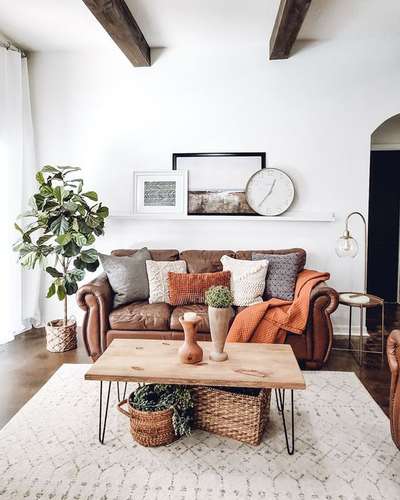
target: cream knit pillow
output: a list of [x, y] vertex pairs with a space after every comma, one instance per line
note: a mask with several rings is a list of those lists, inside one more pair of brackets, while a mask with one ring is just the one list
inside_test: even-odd
[[268, 265], [268, 261], [264, 260], [254, 261], [234, 259], [225, 255], [220, 259], [223, 266], [223, 271], [231, 271], [231, 290], [234, 300], [233, 304], [237, 306], [246, 306], [262, 302]]
[[160, 261], [146, 260], [146, 266], [149, 283], [149, 303], [167, 303], [169, 299], [168, 278], [168, 272], [182, 273], [186, 273], [186, 262], [182, 260], [176, 261]]

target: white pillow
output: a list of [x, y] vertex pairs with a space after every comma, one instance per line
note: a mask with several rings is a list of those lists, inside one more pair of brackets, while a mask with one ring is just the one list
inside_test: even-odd
[[186, 273], [186, 262], [182, 260], [176, 261], [160, 261], [146, 260], [146, 266], [149, 283], [149, 304], [156, 303], [168, 302], [169, 297], [168, 276], [168, 272], [182, 273]]
[[247, 306], [258, 303], [263, 302], [263, 296], [268, 265], [268, 260], [253, 261], [247, 260], [238, 260], [225, 255], [220, 258], [223, 267], [223, 271], [231, 271], [231, 290], [234, 300], [233, 304], [237, 306]]

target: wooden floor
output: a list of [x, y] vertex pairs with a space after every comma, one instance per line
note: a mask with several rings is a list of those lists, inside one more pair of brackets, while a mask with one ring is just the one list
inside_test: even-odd
[[[0, 397], [0, 428], [39, 390], [63, 363], [90, 363], [81, 341], [78, 342], [78, 349], [60, 354], [51, 353], [46, 350], [45, 335], [42, 329], [18, 335], [14, 341], [0, 346]], [[385, 355], [383, 366], [379, 355], [367, 354], [364, 366], [360, 368], [351, 353], [337, 351], [333, 351], [324, 369], [338, 371], [354, 371], [361, 381], [386, 414], [388, 414], [390, 375]], [[400, 327], [400, 305], [387, 305], [386, 310], [386, 318], [385, 325], [386, 331], [390, 332], [393, 328]], [[368, 328], [370, 336], [367, 340], [367, 345], [374, 350], [379, 343], [380, 335], [375, 334], [378, 323], [378, 318], [371, 314], [368, 318]], [[339, 344], [345, 340], [339, 338], [334, 341]]]

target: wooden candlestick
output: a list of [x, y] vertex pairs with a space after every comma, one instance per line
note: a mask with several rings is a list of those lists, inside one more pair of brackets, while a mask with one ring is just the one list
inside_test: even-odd
[[178, 349], [179, 357], [181, 362], [187, 364], [193, 364], [201, 362], [203, 358], [203, 352], [202, 348], [198, 345], [196, 340], [197, 334], [197, 329], [198, 325], [201, 321], [201, 318], [197, 316], [194, 321], [185, 321], [182, 315], [179, 320], [184, 330], [184, 341], [183, 345]]

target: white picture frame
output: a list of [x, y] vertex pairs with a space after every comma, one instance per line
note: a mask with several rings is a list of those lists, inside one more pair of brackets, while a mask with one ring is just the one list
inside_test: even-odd
[[133, 215], [147, 217], [156, 215], [167, 218], [172, 215], [187, 215], [187, 198], [188, 174], [185, 169], [180, 171], [134, 171], [133, 204]]

